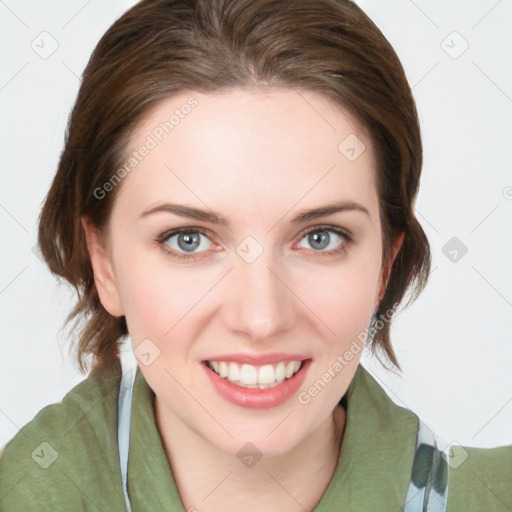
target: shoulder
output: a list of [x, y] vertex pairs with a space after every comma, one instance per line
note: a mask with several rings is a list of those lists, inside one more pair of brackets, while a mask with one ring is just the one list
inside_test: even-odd
[[373, 418], [378, 424], [382, 428], [398, 434], [398, 432], [388, 426], [391, 424], [401, 432], [404, 425], [409, 437], [414, 437], [418, 430], [419, 423], [420, 419], [413, 411], [396, 403], [384, 389], [384, 385], [381, 381], [362, 365], [360, 364], [349, 387], [347, 394], [347, 398], [354, 396], [355, 400], [362, 406], [362, 413], [367, 416], [371, 412]]
[[490, 510], [498, 512], [512, 510], [512, 445], [493, 448], [483, 448], [467, 447], [453, 444], [450, 448], [448, 472], [449, 476], [448, 499], [448, 512], [463, 510], [471, 511]]
[[[407, 454], [397, 467], [409, 467], [408, 476], [413, 484], [432, 482], [426, 487], [437, 487], [447, 480], [447, 512], [480, 512], [481, 510], [508, 511], [512, 510], [512, 445], [493, 448], [483, 448], [467, 447], [453, 442], [446, 450], [444, 440], [436, 437], [430, 438], [427, 434], [430, 430], [413, 411], [399, 406], [391, 400], [379, 382], [365, 368], [359, 367], [349, 390], [361, 400], [361, 414], [365, 419], [364, 425], [370, 425], [373, 437], [377, 431], [386, 445], [395, 451], [399, 445], [396, 440], [403, 439], [400, 451]], [[408, 490], [418, 494], [418, 488], [414, 487]], [[371, 443], [371, 438], [365, 442]]]
[[117, 449], [117, 401], [120, 379], [120, 368], [114, 364], [94, 371], [64, 396], [61, 402], [46, 406], [5, 445], [0, 453], [0, 510], [62, 510], [64, 504], [74, 505], [77, 510], [87, 510], [108, 503], [100, 496], [102, 488], [108, 488], [111, 494], [120, 479]]

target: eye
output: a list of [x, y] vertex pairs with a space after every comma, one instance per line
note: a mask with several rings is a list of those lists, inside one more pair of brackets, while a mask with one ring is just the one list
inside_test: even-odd
[[332, 255], [345, 251], [353, 239], [350, 233], [343, 229], [336, 226], [317, 226], [302, 234], [301, 241], [306, 239], [306, 243], [313, 248], [314, 252], [319, 253], [323, 256]]
[[[166, 232], [161, 235], [155, 241], [171, 256], [179, 260], [184, 260], [196, 258], [201, 254], [210, 249], [213, 244], [209, 237], [209, 233], [201, 228], [186, 227], [184, 228], [177, 228]], [[312, 228], [300, 235], [300, 239], [306, 241], [318, 256], [328, 256], [335, 255], [347, 250], [348, 245], [352, 242], [353, 238], [351, 234], [346, 230], [336, 226], [323, 225]]]
[[[156, 241], [161, 245], [164, 250], [177, 259], [187, 259], [196, 257], [197, 255], [209, 249], [212, 244], [207, 236], [207, 232], [198, 228], [178, 228], [162, 234]], [[203, 249], [197, 251], [195, 249]]]

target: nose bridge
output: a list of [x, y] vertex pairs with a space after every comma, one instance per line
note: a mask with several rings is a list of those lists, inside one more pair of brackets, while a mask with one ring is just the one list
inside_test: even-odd
[[[293, 322], [294, 311], [293, 304], [293, 295], [284, 283], [283, 277], [279, 275], [279, 267], [273, 257], [271, 251], [264, 251], [255, 259], [251, 261], [243, 251], [243, 243], [242, 250], [238, 250], [234, 260], [234, 267], [228, 287], [228, 297], [224, 304], [224, 317], [229, 329], [247, 335], [254, 341], [261, 341], [289, 328]], [[254, 247], [252, 247], [253, 256], [254, 258]]]

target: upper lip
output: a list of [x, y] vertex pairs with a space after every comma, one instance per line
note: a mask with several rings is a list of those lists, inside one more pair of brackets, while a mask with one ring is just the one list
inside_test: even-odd
[[281, 353], [275, 353], [271, 354], [262, 355], [246, 354], [227, 354], [209, 357], [206, 361], [216, 361], [233, 362], [243, 364], [249, 364], [255, 366], [260, 366], [268, 364], [273, 364], [281, 362], [300, 361], [309, 359], [309, 357], [301, 354]]

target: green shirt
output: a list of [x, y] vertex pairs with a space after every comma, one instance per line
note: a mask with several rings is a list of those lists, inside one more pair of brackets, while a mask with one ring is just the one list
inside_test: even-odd
[[[61, 402], [44, 407], [4, 448], [0, 456], [0, 511], [89, 511], [120, 512], [125, 510], [117, 441], [118, 394], [121, 376], [120, 366], [113, 364], [108, 367], [97, 369], [68, 393]], [[411, 477], [419, 419], [414, 413], [395, 404], [363, 366], [359, 366], [342, 402], [346, 408], [347, 420], [339, 461], [333, 477], [314, 512], [349, 511], [400, 512], [403, 508]], [[153, 406], [154, 394], [138, 368], [133, 389], [133, 395], [128, 472], [128, 488], [133, 512], [152, 511], [184, 511], [156, 426]], [[448, 472], [448, 512], [512, 511], [512, 445], [490, 449], [464, 447], [464, 455]]]

